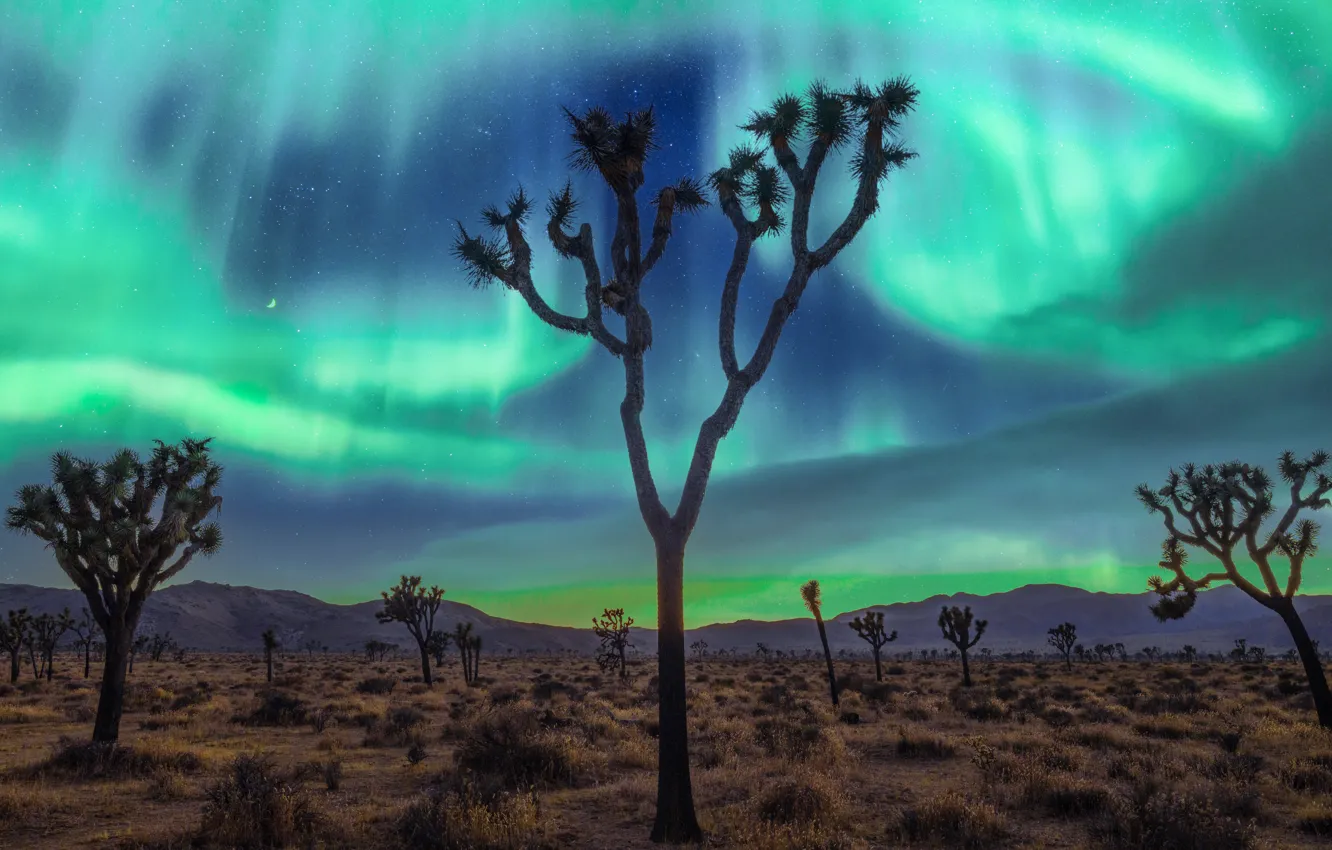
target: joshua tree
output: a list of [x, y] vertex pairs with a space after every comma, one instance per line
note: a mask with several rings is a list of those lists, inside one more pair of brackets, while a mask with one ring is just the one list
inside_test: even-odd
[[[94, 742], [117, 742], [130, 649], [145, 601], [153, 591], [185, 569], [196, 554], [210, 555], [219, 550], [223, 539], [218, 524], [203, 522], [223, 501], [215, 492], [223, 471], [209, 456], [208, 440], [183, 440], [178, 446], [159, 442], [146, 463], [126, 448], [101, 465], [60, 451], [52, 457], [53, 485], [26, 485], [17, 492], [17, 504], [8, 508], [6, 526], [22, 533], [30, 533], [47, 542], [62, 570], [86, 597], [90, 610], [106, 638], [105, 665], [93, 735]], [[154, 507], [160, 505], [160, 518], [153, 519]]]
[[279, 644], [275, 629], [269, 628], [262, 633], [261, 638], [264, 651], [264, 655], [266, 666], [266, 681], [271, 684], [273, 677], [273, 655]]
[[832, 703], [835, 707], [839, 705], [839, 698], [837, 690], [835, 672], [824, 623], [821, 612], [821, 589], [819, 583], [816, 579], [811, 579], [801, 587], [800, 593], [805, 605], [815, 618], [825, 658]]
[[1191, 645], [1183, 645], [1181, 652], [1185, 661], [1191, 663], [1195, 661], [1197, 657], [1197, 651], [1195, 647]]
[[450, 642], [450, 636], [445, 632], [436, 630], [432, 632], [427, 641], [427, 650], [433, 659], [434, 663], [436, 667], [441, 667], [445, 662], [446, 653]]
[[[149, 635], [139, 635], [135, 637], [130, 645], [127, 672], [132, 673], [135, 658], [149, 646]], [[105, 656], [105, 647], [104, 649], [104, 658]]]
[[1128, 655], [1127, 649], [1123, 643], [1117, 642], [1111, 646], [1111, 652], [1118, 656], [1119, 660], [1122, 662], [1127, 661]]
[[708, 645], [706, 641], [698, 640], [691, 644], [690, 647], [694, 655], [695, 660], [701, 660], [707, 656]]
[[987, 626], [987, 620], [974, 620], [975, 632], [974, 637], [970, 636], [973, 623], [973, 615], [969, 605], [960, 610], [957, 606], [943, 606], [938, 622], [944, 637], [956, 647], [962, 662], [964, 688], [972, 685], [969, 671], [968, 652], [981, 638]]
[[612, 670], [618, 667], [620, 678], [627, 677], [625, 654], [628, 647], [632, 646], [629, 637], [630, 628], [634, 621], [632, 617], [626, 618], [622, 608], [612, 609], [606, 608], [601, 618], [593, 618], [593, 630], [601, 643], [601, 650], [597, 658], [598, 663], [602, 670]]
[[[1290, 504], [1266, 533], [1261, 526], [1277, 512], [1273, 499], [1273, 481], [1262, 468], [1236, 462], [1200, 467], [1190, 464], [1169, 472], [1165, 486], [1155, 491], [1145, 484], [1138, 485], [1137, 496], [1150, 511], [1162, 514], [1168, 535], [1163, 544], [1160, 566], [1170, 571], [1169, 580], [1156, 576], [1149, 580], [1149, 587], [1161, 597], [1151, 610], [1162, 621], [1184, 617], [1197, 601], [1197, 592], [1216, 582], [1227, 581], [1282, 618], [1302, 659], [1320, 725], [1332, 729], [1332, 698], [1321, 662], [1293, 601], [1301, 583], [1304, 561], [1316, 553], [1319, 525], [1309, 518], [1296, 522], [1301, 509], [1318, 510], [1332, 503], [1326, 496], [1332, 489], [1332, 479], [1323, 471], [1329, 460], [1328, 452], [1318, 450], [1302, 461], [1288, 451], [1279, 456], [1278, 471], [1289, 487]], [[1202, 549], [1216, 559], [1223, 569], [1194, 578], [1186, 573], [1187, 546]], [[1261, 576], [1262, 588], [1242, 575], [1236, 562], [1236, 549], [1241, 543]], [[1284, 587], [1279, 583], [1272, 561], [1283, 558], [1287, 564]], [[1315, 484], [1307, 496], [1302, 493], [1310, 479]], [[1180, 529], [1178, 521], [1187, 521], [1187, 528]]]
[[[643, 164], [655, 146], [656, 117], [651, 108], [630, 114], [618, 124], [607, 110], [596, 106], [580, 116], [564, 110], [573, 130], [575, 167], [600, 174], [616, 198], [616, 224], [610, 244], [611, 278], [603, 287], [591, 226], [584, 223], [573, 236], [565, 230], [576, 207], [570, 184], [550, 199], [546, 232], [559, 255], [580, 261], [584, 273], [586, 314], [581, 318], [556, 312], [539, 293], [532, 279], [530, 248], [523, 228], [532, 204], [521, 188], [509, 199], [506, 213], [492, 206], [483, 213], [487, 225], [503, 233], [503, 242], [470, 236], [462, 227], [454, 249], [477, 286], [497, 282], [517, 292], [540, 319], [560, 330], [590, 337], [624, 363], [626, 393], [619, 409], [640, 511], [655, 545], [658, 575], [659, 765], [657, 812], [651, 836], [653, 841], [698, 841], [703, 836], [695, 814], [688, 763], [683, 592], [684, 551], [696, 525], [719, 443], [735, 425], [746, 397], [767, 371], [782, 332], [814, 272], [829, 266], [878, 208], [879, 187], [886, 175], [915, 156], [894, 139], [901, 120], [914, 108], [918, 91], [901, 77], [874, 88], [858, 82], [851, 90], [839, 93], [816, 81], [803, 97], [784, 95], [741, 127], [761, 141], [763, 147], [739, 146], [708, 181], [737, 237], [732, 260], [722, 285], [719, 338], [720, 359], [727, 385], [718, 407], [702, 424], [675, 513], [664, 506], [651, 471], [641, 415], [645, 400], [644, 357], [652, 342], [652, 324], [640, 294], [644, 279], [664, 254], [676, 212], [692, 213], [708, 205], [701, 183], [686, 177], [655, 195], [656, 214], [647, 251], [643, 252], [637, 193], [644, 183]], [[790, 241], [794, 260], [783, 294], [775, 300], [753, 356], [742, 364], [736, 353], [735, 330], [740, 284], [754, 243], [787, 227], [779, 209], [791, 201]], [[822, 245], [812, 250], [808, 242], [811, 203], [817, 178], [828, 153], [852, 141], [857, 150], [851, 165], [858, 186], [848, 214]], [[604, 323], [603, 305], [625, 319], [623, 339]], [[803, 165], [792, 143], [810, 140]], [[777, 167], [764, 161], [770, 147]], [[755, 219], [748, 216], [746, 204], [758, 209]]]
[[22, 651], [31, 643], [31, 629], [32, 617], [28, 613], [26, 608], [15, 610], [9, 610], [6, 620], [0, 620], [0, 649], [10, 655], [10, 684], [18, 682], [20, 670], [20, 662]]
[[81, 611], [81, 617], [72, 624], [71, 629], [76, 636], [74, 645], [83, 651], [85, 663], [84, 668], [84, 679], [90, 678], [90, 672], [93, 646], [96, 641], [100, 631], [94, 619], [88, 609], [84, 607]]
[[473, 623], [456, 623], [453, 639], [454, 643], [458, 646], [462, 662], [465, 683], [470, 685], [475, 683], [478, 675], [478, 659], [481, 646], [481, 640], [479, 635], [473, 635]]
[[885, 632], [883, 621], [883, 613], [867, 610], [863, 615], [852, 620], [849, 626], [856, 634], [870, 645], [876, 669], [876, 681], [882, 682], [881, 653], [882, 647], [898, 638], [897, 630], [893, 630], [890, 634]]
[[375, 614], [379, 623], [399, 622], [404, 624], [417, 644], [424, 683], [429, 687], [433, 687], [428, 645], [435, 628], [434, 621], [441, 604], [445, 590], [434, 585], [427, 589], [421, 585], [422, 577], [402, 575], [398, 584], [381, 593], [384, 608]]
[[1078, 642], [1073, 648], [1073, 653], [1081, 661], [1085, 660], [1087, 653], [1085, 646]]
[[1234, 647], [1230, 653], [1231, 657], [1237, 661], [1242, 661], [1247, 658], [1248, 652], [1247, 639], [1234, 639]]
[[1141, 653], [1148, 662], [1154, 662], [1160, 659], [1162, 652], [1161, 647], [1153, 646], [1143, 647]]
[[313, 658], [316, 653], [320, 651], [321, 647], [320, 641], [313, 639], [308, 639], [301, 644], [301, 648], [305, 650], [309, 658]]
[[48, 682], [53, 678], [53, 661], [54, 653], [60, 638], [75, 624], [67, 607], [59, 615], [43, 614], [33, 621], [32, 636], [29, 646], [41, 659], [41, 670], [39, 671], [34, 662], [34, 674], [39, 678], [44, 674]]
[[1266, 652], [1265, 647], [1259, 646], [1253, 646], [1248, 648], [1248, 660], [1249, 660], [1255, 663], [1263, 663], [1266, 658]]
[[1070, 622], [1066, 622], [1048, 630], [1047, 642], [1059, 652], [1065, 660], [1067, 669], [1071, 671], [1071, 654], [1077, 643], [1076, 626]]
[[178, 645], [169, 632], [160, 633], [156, 632], [150, 636], [148, 645], [149, 659], [153, 662], [159, 662], [167, 652], [177, 648]]

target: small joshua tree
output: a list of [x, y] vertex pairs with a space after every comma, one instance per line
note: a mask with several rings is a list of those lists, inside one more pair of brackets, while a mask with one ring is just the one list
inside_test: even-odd
[[128, 672], [132, 674], [134, 662], [137, 656], [147, 649], [150, 640], [148, 635], [137, 635], [130, 645], [128, 663]]
[[771, 655], [771, 650], [764, 642], [758, 642], [756, 645], [756, 653], [765, 660], [769, 659]]
[[44, 674], [48, 682], [52, 680], [54, 652], [61, 638], [74, 624], [69, 609], [65, 608], [59, 615], [44, 614], [33, 620], [33, 635], [30, 645], [41, 659], [41, 672], [34, 667], [34, 673], [39, 678]]
[[[519, 294], [537, 317], [558, 330], [589, 337], [624, 363], [625, 391], [620, 413], [639, 509], [656, 549], [658, 580], [659, 753], [657, 811], [651, 837], [654, 842], [688, 842], [702, 839], [694, 807], [688, 761], [683, 584], [685, 550], [698, 519], [720, 441], [735, 427], [744, 401], [769, 368], [780, 337], [814, 272], [828, 267], [878, 209], [880, 185], [889, 173], [915, 156], [894, 138], [902, 120], [914, 107], [919, 92], [907, 79], [899, 78], [874, 87], [858, 82], [849, 91], [835, 91], [818, 81], [802, 96], [785, 94], [742, 126], [764, 146], [740, 146], [708, 180], [737, 241], [721, 290], [719, 354], [727, 385], [720, 403], [700, 429], [675, 513], [664, 506], [651, 470], [641, 415], [646, 397], [644, 359], [653, 339], [652, 323], [641, 295], [644, 281], [665, 253], [676, 213], [693, 213], [708, 205], [702, 183], [687, 177], [657, 192], [650, 244], [645, 253], [637, 193], [644, 183], [643, 165], [654, 148], [657, 120], [652, 109], [637, 111], [618, 123], [606, 109], [595, 106], [580, 116], [565, 110], [573, 131], [575, 167], [599, 174], [616, 198], [616, 223], [610, 244], [611, 278], [604, 286], [590, 224], [567, 233], [576, 204], [570, 185], [550, 198], [546, 233], [559, 255], [580, 261], [585, 279], [586, 314], [580, 318], [555, 311], [536, 289], [531, 268], [532, 251], [523, 228], [533, 205], [521, 188], [508, 200], [506, 212], [490, 206], [483, 214], [487, 225], [503, 234], [503, 242], [471, 236], [461, 227], [454, 249], [477, 286], [496, 282]], [[752, 357], [746, 363], [736, 356], [735, 333], [740, 286], [755, 241], [781, 233], [788, 225], [780, 211], [790, 202], [791, 270], [782, 295], [775, 300]], [[849, 143], [856, 149], [851, 165], [858, 189], [846, 217], [817, 249], [809, 245], [810, 210], [817, 179], [828, 154]], [[623, 338], [604, 322], [603, 306], [624, 319]], [[803, 164], [795, 146], [809, 140]], [[770, 148], [777, 166], [765, 162]]]
[[1195, 661], [1198, 655], [1197, 650], [1194, 646], [1185, 644], [1180, 651], [1184, 659], [1187, 663], [1191, 663]]
[[273, 679], [273, 656], [279, 645], [279, 641], [274, 628], [268, 628], [262, 633], [261, 637], [266, 667], [266, 682], [271, 683]]
[[627, 673], [625, 653], [628, 647], [632, 645], [629, 639], [630, 628], [634, 621], [632, 617], [626, 618], [622, 608], [612, 609], [606, 608], [601, 618], [593, 618], [593, 632], [600, 639], [601, 648], [597, 661], [602, 670], [613, 670], [618, 668], [620, 678], [627, 678]]
[[821, 588], [819, 583], [816, 579], [812, 579], [801, 587], [800, 594], [807, 608], [815, 618], [824, 654], [832, 702], [835, 707], [839, 705], [839, 699], [836, 683], [836, 677], [831, 653], [827, 637], [825, 625], [821, 613]]
[[84, 679], [90, 678], [90, 672], [92, 656], [92, 650], [100, 632], [95, 620], [85, 606], [81, 612], [81, 617], [72, 624], [71, 629], [76, 637], [74, 643], [75, 647], [81, 649], [84, 655]]
[[440, 667], [444, 665], [447, 651], [451, 640], [450, 635], [442, 631], [436, 630], [431, 633], [427, 641], [427, 650], [431, 656], [436, 667]]
[[882, 648], [887, 644], [897, 639], [898, 635], [896, 629], [889, 633], [885, 633], [883, 618], [883, 613], [867, 610], [863, 615], [852, 620], [849, 626], [856, 634], [870, 645], [876, 669], [876, 681], [882, 682], [881, 655]]
[[1066, 622], [1048, 630], [1047, 642], [1062, 655], [1066, 663], [1066, 669], [1071, 671], [1071, 656], [1073, 649], [1077, 644], [1076, 626], [1070, 622]]
[[706, 641], [699, 640], [692, 643], [690, 647], [696, 661], [701, 661], [707, 656], [708, 645]]
[[155, 632], [150, 636], [148, 645], [149, 659], [153, 662], [157, 662], [161, 660], [166, 653], [179, 647], [176, 642], [169, 632], [159, 633]]
[[30, 644], [32, 618], [26, 608], [15, 610], [9, 610], [6, 620], [0, 620], [0, 649], [10, 655], [10, 684], [17, 683], [20, 673], [22, 652]]
[[955, 606], [943, 606], [938, 622], [944, 637], [956, 647], [962, 662], [964, 688], [972, 685], [969, 669], [968, 652], [981, 638], [987, 626], [987, 620], [974, 620], [975, 634], [971, 637], [971, 629], [973, 625], [973, 615], [969, 605], [962, 609]]
[[[118, 740], [130, 651], [143, 606], [152, 592], [185, 569], [197, 554], [212, 555], [223, 543], [219, 526], [204, 521], [223, 501], [215, 492], [223, 471], [209, 456], [208, 440], [183, 440], [178, 446], [159, 442], [146, 463], [126, 448], [101, 465], [60, 451], [52, 457], [52, 485], [26, 485], [17, 492], [17, 504], [7, 509], [6, 525], [16, 531], [35, 535], [51, 547], [58, 564], [83, 595], [106, 640], [105, 663], [92, 741], [111, 744]], [[151, 516], [160, 505], [160, 517]]]
[[404, 624], [417, 644], [424, 683], [429, 687], [433, 686], [428, 645], [435, 629], [434, 622], [442, 601], [445, 591], [437, 586], [423, 587], [421, 577], [403, 575], [398, 584], [381, 593], [384, 602], [383, 609], [375, 614], [380, 623], [400, 622]]
[[1141, 653], [1148, 662], [1156, 662], [1161, 658], [1162, 652], [1161, 648], [1156, 646], [1150, 646], [1142, 648]]
[[[1293, 601], [1301, 583], [1304, 562], [1316, 553], [1319, 525], [1308, 517], [1296, 523], [1301, 510], [1317, 510], [1331, 505], [1332, 479], [1324, 472], [1329, 460], [1328, 452], [1318, 450], [1302, 461], [1289, 451], [1282, 453], [1277, 466], [1281, 477], [1288, 486], [1290, 503], [1270, 529], [1264, 532], [1263, 523], [1275, 514], [1272, 480], [1262, 468], [1236, 462], [1200, 467], [1190, 464], [1169, 472], [1165, 486], [1156, 491], [1144, 483], [1137, 487], [1137, 495], [1150, 512], [1161, 513], [1168, 536], [1162, 546], [1161, 567], [1169, 571], [1169, 579], [1154, 576], [1148, 585], [1161, 599], [1150, 610], [1161, 621], [1187, 616], [1197, 599], [1197, 592], [1216, 582], [1228, 581], [1282, 618], [1302, 659], [1320, 725], [1332, 730], [1332, 697], [1321, 662]], [[1195, 578], [1186, 573], [1187, 546], [1205, 551], [1219, 562], [1222, 569]], [[1241, 545], [1261, 576], [1261, 588], [1239, 572], [1235, 550]], [[1286, 560], [1284, 587], [1278, 580], [1273, 560]], [[1307, 496], [1303, 492], [1310, 480], [1314, 484]]]
[[1265, 647], [1259, 646], [1251, 646], [1248, 650], [1248, 660], [1249, 660], [1255, 663], [1263, 663], [1266, 658], [1266, 652]]
[[481, 646], [481, 640], [479, 635], [473, 635], [473, 623], [461, 623], [456, 624], [452, 640], [459, 649], [462, 663], [465, 684], [471, 685], [475, 683], [478, 675], [478, 659]]

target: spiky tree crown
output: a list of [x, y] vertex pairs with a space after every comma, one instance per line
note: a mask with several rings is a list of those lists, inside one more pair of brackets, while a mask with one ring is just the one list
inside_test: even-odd
[[[974, 620], [974, 616], [969, 605], [964, 608], [943, 606], [938, 621], [944, 637], [960, 649], [968, 649], [976, 644], [981, 638], [988, 624], [988, 620]], [[974, 638], [969, 634], [974, 624], [975, 631]]]
[[800, 593], [806, 607], [815, 617], [821, 617], [821, 587], [817, 579], [811, 579], [802, 586]]
[[[6, 527], [45, 540], [56, 553], [57, 563], [84, 594], [100, 626], [105, 630], [112, 611], [125, 605], [137, 612], [150, 592], [185, 568], [196, 553], [212, 555], [222, 546], [222, 533], [216, 522], [203, 522], [223, 502], [215, 492], [224, 470], [209, 455], [209, 440], [186, 439], [176, 446], [159, 441], [146, 463], [127, 448], [101, 464], [60, 451], [51, 460], [52, 485], [25, 485], [17, 491], [17, 503], [7, 509]], [[186, 546], [175, 562], [167, 563], [181, 545]], [[155, 522], [151, 512], [160, 504], [160, 516]]]
[[261, 634], [261, 639], [265, 650], [270, 652], [276, 649], [279, 642], [274, 629], [268, 628]]
[[876, 649], [897, 639], [898, 634], [895, 629], [889, 634], [885, 632], [883, 613], [876, 611], [866, 611], [863, 615], [856, 617], [849, 623], [849, 627], [860, 637], [868, 642]]
[[[1317, 552], [1319, 524], [1308, 518], [1295, 522], [1302, 509], [1318, 510], [1331, 504], [1325, 496], [1332, 491], [1332, 479], [1324, 472], [1330, 458], [1327, 452], [1319, 450], [1300, 461], [1290, 450], [1282, 453], [1278, 462], [1279, 477], [1289, 485], [1290, 503], [1271, 530], [1264, 535], [1262, 524], [1276, 513], [1273, 481], [1263, 468], [1234, 461], [1200, 467], [1190, 463], [1169, 471], [1165, 485], [1154, 491], [1147, 483], [1136, 486], [1136, 496], [1150, 512], [1161, 514], [1168, 534], [1162, 545], [1161, 567], [1169, 571], [1169, 578], [1151, 576], [1147, 586], [1161, 598], [1150, 610], [1160, 621], [1182, 618], [1193, 608], [1197, 592], [1217, 581], [1231, 581], [1252, 597], [1269, 606], [1294, 596], [1300, 586], [1303, 562]], [[1224, 570], [1193, 578], [1184, 570], [1188, 560], [1187, 546], [1202, 549], [1219, 560]], [[1232, 556], [1242, 542], [1261, 575], [1263, 587], [1256, 586], [1240, 574]], [[1284, 589], [1280, 587], [1271, 564], [1273, 556], [1285, 558], [1289, 569]], [[1307, 496], [1302, 491], [1311, 480], [1315, 486]]]

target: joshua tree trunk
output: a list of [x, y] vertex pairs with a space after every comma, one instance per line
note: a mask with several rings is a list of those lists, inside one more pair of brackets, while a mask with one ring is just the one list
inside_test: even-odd
[[45, 675], [48, 682], [51, 682], [53, 678], [53, 669], [54, 649], [52, 651], [45, 653], [44, 659]]
[[85, 661], [84, 678], [86, 679], [90, 678], [91, 650], [91, 641], [85, 643]]
[[423, 677], [423, 681], [427, 687], [433, 687], [433, 682], [429, 655], [425, 640], [418, 640], [418, 644]]
[[123, 625], [119, 630], [114, 628], [106, 630], [106, 647], [104, 655], [104, 668], [98, 706], [93, 733], [93, 743], [116, 743], [118, 739], [130, 652], [134, 629]]
[[968, 655], [967, 651], [964, 647], [960, 652], [964, 677], [963, 683], [965, 687], [971, 687], [972, 682], [970, 677]]
[[273, 663], [272, 650], [265, 650], [266, 672], [266, 681], [271, 684], [273, 677]]
[[873, 654], [876, 672], [876, 682], [882, 682], [881, 655], [881, 649], [877, 646], [873, 648]]
[[17, 683], [20, 675], [20, 651], [16, 648], [10, 655], [10, 683], [13, 684]]
[[683, 615], [683, 588], [684, 544], [671, 533], [656, 545], [658, 580], [658, 616], [659, 741], [658, 804], [651, 841], [695, 841], [701, 833], [695, 812], [688, 754], [685, 647]]
[[824, 653], [832, 702], [835, 708], [839, 706], [839, 698], [836, 683], [835, 672], [827, 637], [825, 625], [820, 612], [815, 610], [815, 616]]
[[1279, 597], [1274, 603], [1274, 607], [1287, 626], [1303, 663], [1321, 728], [1332, 729], [1332, 697], [1322, 665], [1312, 641], [1290, 597]]

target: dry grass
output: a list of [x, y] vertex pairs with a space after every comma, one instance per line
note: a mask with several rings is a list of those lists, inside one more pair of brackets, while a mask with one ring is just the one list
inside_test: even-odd
[[[455, 665], [441, 670], [435, 688], [423, 687], [413, 659], [370, 663], [348, 656], [286, 657], [270, 687], [255, 657], [194, 655], [183, 662], [140, 662], [129, 686], [120, 749], [87, 747], [97, 692], [68, 662], [55, 681], [0, 688], [0, 848], [396, 847], [410, 850], [646, 847], [654, 807], [657, 727], [653, 670], [638, 664], [627, 681], [602, 676], [590, 660], [571, 658], [483, 658], [481, 683], [464, 687]], [[884, 683], [875, 683], [869, 662], [839, 662], [843, 706], [831, 710], [819, 661], [726, 660], [690, 664], [691, 757], [697, 806], [713, 846], [839, 850], [886, 847], [1067, 848], [1295, 848], [1324, 846], [1332, 834], [1332, 736], [1317, 727], [1294, 668], [1280, 661], [1263, 665], [1110, 663], [1075, 667], [998, 661], [974, 665], [975, 688], [960, 691], [956, 666], [943, 661], [888, 662]]]

